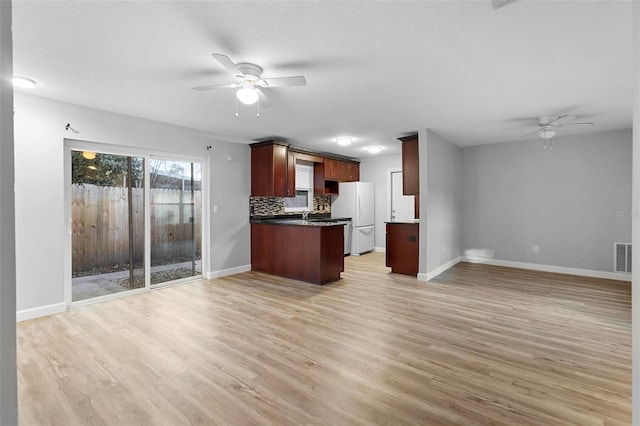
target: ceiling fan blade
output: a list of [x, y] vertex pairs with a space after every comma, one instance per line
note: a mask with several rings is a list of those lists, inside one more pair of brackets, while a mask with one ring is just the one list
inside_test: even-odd
[[194, 87], [191, 89], [198, 91], [202, 91], [221, 88], [235, 88], [240, 87], [240, 85], [235, 83], [231, 83], [233, 84], [226, 84], [212, 85], [204, 86]]
[[552, 124], [562, 119], [570, 116], [566, 114], [558, 116], [554, 120], [552, 120], [545, 124]]
[[255, 90], [258, 92], [260, 105], [261, 107], [266, 108], [273, 106], [273, 103], [266, 93], [261, 89], [255, 86]]
[[538, 134], [546, 128], [544, 127], [542, 127], [533, 132], [526, 134], [524, 135], [527, 136], [531, 136], [537, 134]]
[[240, 76], [244, 76], [244, 74], [233, 62], [227, 55], [213, 53], [212, 56], [222, 65], [229, 71], [235, 75]]
[[572, 122], [570, 123], [564, 123], [558, 124], [555, 126], [561, 127], [571, 125], [592, 125], [596, 123], [592, 122]]
[[273, 87], [296, 86], [306, 86], [306, 80], [304, 76], [293, 76], [291, 77], [285, 77], [264, 79], [262, 80], [266, 83], [267, 87]]

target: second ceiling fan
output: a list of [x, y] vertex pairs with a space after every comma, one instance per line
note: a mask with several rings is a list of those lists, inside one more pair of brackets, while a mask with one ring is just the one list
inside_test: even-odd
[[224, 67], [235, 76], [236, 82], [234, 83], [193, 87], [193, 90], [200, 91], [229, 88], [238, 89], [236, 93], [236, 99], [245, 104], [250, 105], [259, 102], [264, 107], [268, 107], [274, 105], [263, 89], [268, 88], [291, 86], [306, 86], [306, 80], [304, 76], [296, 76], [269, 78], [262, 78], [262, 68], [257, 65], [249, 63], [240, 63], [236, 64], [227, 56], [223, 54], [213, 53], [212, 56]]
[[565, 115], [553, 116], [543, 116], [538, 118], [538, 129], [526, 135], [527, 136], [531, 136], [537, 134], [542, 138], [546, 140], [551, 139], [556, 135], [556, 129], [566, 126], [577, 125], [593, 125], [593, 122], [569, 122], [565, 120], [573, 120], [579, 117], [563, 114]]

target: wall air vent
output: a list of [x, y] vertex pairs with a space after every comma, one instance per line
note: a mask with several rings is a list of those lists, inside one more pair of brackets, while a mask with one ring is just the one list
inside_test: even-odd
[[631, 262], [632, 254], [632, 245], [629, 243], [614, 243], [614, 271], [622, 273], [632, 273], [632, 266]]

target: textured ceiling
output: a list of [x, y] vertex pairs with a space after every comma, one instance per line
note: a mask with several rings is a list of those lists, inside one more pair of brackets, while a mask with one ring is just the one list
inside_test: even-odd
[[[209, 2], [162, 1], [14, 1], [14, 73], [29, 76], [41, 84], [29, 94], [208, 131], [229, 140], [242, 141], [278, 136], [300, 146], [361, 158], [369, 156], [362, 148], [375, 143], [386, 147], [383, 153], [400, 152], [396, 138], [428, 127], [460, 146], [532, 139], [536, 121], [525, 119], [548, 114], [566, 113], [597, 124], [560, 129], [559, 134], [575, 134], [631, 127], [632, 99], [631, 1], [547, 1], [521, 0], [495, 11], [489, 0], [432, 2], [428, 1], [366, 2], [315, 1]], [[236, 62], [250, 62], [262, 66], [264, 78], [304, 74], [308, 86], [269, 89], [275, 105], [255, 116], [255, 107], [239, 105], [239, 118], [235, 118], [234, 90], [195, 92], [190, 87], [235, 82], [232, 76], [210, 56], [212, 52], [226, 54]], [[352, 136], [355, 142], [349, 147], [338, 147], [333, 140], [339, 136]]]

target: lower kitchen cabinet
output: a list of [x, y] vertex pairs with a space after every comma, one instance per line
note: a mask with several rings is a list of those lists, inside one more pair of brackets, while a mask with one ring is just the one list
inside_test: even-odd
[[390, 272], [416, 276], [418, 272], [419, 244], [419, 224], [406, 222], [388, 222], [386, 225], [386, 266], [392, 268]]
[[306, 226], [251, 223], [251, 256], [252, 270], [317, 284], [323, 284], [340, 279], [340, 274], [344, 269], [344, 225], [338, 224], [327, 226]]

